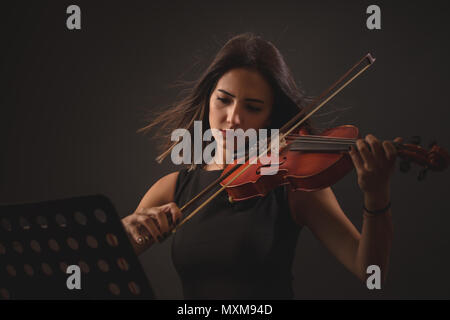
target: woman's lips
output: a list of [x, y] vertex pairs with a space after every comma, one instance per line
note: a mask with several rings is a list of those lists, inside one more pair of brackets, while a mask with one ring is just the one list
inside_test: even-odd
[[223, 137], [226, 138], [226, 130], [220, 129], [221, 132]]

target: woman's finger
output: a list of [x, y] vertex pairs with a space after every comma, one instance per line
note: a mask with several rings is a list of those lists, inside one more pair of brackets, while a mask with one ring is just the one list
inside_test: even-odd
[[138, 225], [137, 223], [134, 223], [127, 225], [126, 229], [130, 239], [131, 239], [136, 243], [139, 245], [143, 245], [144, 243], [144, 239], [140, 232], [138, 230]]
[[380, 141], [373, 135], [369, 133], [366, 137], [366, 140], [369, 144], [371, 148], [374, 159], [376, 162], [376, 166], [383, 166], [384, 162], [386, 162], [386, 157], [385, 152]]
[[169, 227], [169, 223], [168, 216], [170, 216], [170, 209], [171, 208], [166, 205], [163, 206], [154, 208], [155, 212], [153, 216], [154, 218], [157, 222], [159, 226], [162, 236], [166, 236], [171, 228]]
[[174, 202], [172, 202], [165, 205], [159, 207], [145, 208], [140, 208], [136, 212], [137, 216], [141, 217], [150, 218], [154, 220], [160, 234], [164, 237], [169, 236], [169, 231], [173, 229], [176, 224], [175, 222], [179, 222], [181, 220], [182, 216], [181, 210], [178, 207]]
[[382, 145], [383, 145], [384, 150], [389, 161], [391, 162], [396, 159], [397, 151], [394, 145], [389, 141], [383, 141]]
[[364, 166], [365, 170], [372, 171], [375, 169], [375, 161], [373, 156], [369, 148], [366, 144], [362, 139], [358, 139], [356, 143], [360, 155], [364, 162]]
[[364, 169], [364, 163], [359, 153], [354, 146], [351, 146], [351, 148], [349, 152], [349, 154], [352, 160], [356, 170], [358, 174], [362, 172]]
[[[160, 242], [161, 242], [163, 237], [161, 232], [158, 226], [157, 227], [157, 223], [152, 217], [148, 216], [146, 216], [141, 215], [138, 219], [140, 225], [145, 228], [148, 233], [152, 236], [155, 241]], [[144, 234], [140, 234], [140, 236], [145, 236]]]
[[169, 229], [169, 225], [167, 217], [168, 214], [170, 214], [169, 209], [166, 204], [164, 206], [148, 208], [142, 208], [136, 211], [136, 212], [139, 217], [142, 216], [151, 218], [156, 221], [158, 229], [162, 231], [162, 233], [167, 232]]
[[181, 220], [182, 216], [181, 209], [180, 211], [179, 207], [173, 202], [167, 204], [170, 210], [170, 216], [173, 223], [171, 224], [174, 226]]

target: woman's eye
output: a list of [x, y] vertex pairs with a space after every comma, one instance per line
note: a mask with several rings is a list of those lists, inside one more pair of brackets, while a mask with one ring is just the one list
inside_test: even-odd
[[219, 100], [224, 103], [225, 103], [229, 102], [227, 98], [223, 98], [217, 97], [217, 100]]
[[261, 111], [261, 108], [256, 107], [249, 105], [247, 107], [249, 111], [253, 112], [257, 112]]
[[[261, 108], [252, 106], [251, 105], [247, 105], [246, 108], [251, 112], [260, 112], [261, 110]], [[221, 101], [223, 104], [227, 104], [230, 103], [230, 99], [226, 98], [217, 97], [217, 100]]]

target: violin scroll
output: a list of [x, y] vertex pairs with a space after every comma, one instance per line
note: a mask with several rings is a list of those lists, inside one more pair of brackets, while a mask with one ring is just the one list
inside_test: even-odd
[[434, 139], [429, 145], [429, 151], [419, 145], [421, 140], [419, 136], [414, 136], [406, 143], [395, 143], [398, 151], [398, 156], [402, 159], [400, 163], [400, 171], [407, 172], [411, 169], [411, 163], [415, 163], [424, 168], [419, 172], [418, 179], [420, 181], [424, 180], [428, 171], [443, 171], [449, 166], [450, 160], [450, 155], [445, 149], [437, 145], [437, 143]]

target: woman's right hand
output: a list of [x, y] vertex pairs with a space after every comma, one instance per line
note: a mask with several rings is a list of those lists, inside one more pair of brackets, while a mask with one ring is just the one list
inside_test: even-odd
[[138, 254], [147, 248], [152, 244], [156, 242], [160, 243], [166, 239], [172, 229], [180, 222], [182, 215], [180, 210], [174, 202], [171, 202], [163, 206], [148, 208], [139, 208], [132, 214], [122, 219], [122, 222], [135, 250]]

